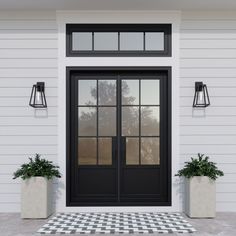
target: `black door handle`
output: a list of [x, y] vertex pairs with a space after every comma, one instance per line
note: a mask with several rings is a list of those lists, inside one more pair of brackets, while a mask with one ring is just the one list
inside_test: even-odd
[[121, 137], [121, 160], [123, 165], [125, 165], [126, 155], [126, 137], [122, 136], [124, 137]]

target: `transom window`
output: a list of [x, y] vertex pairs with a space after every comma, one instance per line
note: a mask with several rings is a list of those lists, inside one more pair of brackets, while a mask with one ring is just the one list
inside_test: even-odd
[[67, 24], [67, 56], [89, 56], [87, 55], [96, 56], [171, 56], [171, 25], [169, 24], [105, 24]]

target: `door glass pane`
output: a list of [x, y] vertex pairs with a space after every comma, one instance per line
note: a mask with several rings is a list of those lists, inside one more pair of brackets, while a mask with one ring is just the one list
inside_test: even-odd
[[79, 116], [79, 120], [78, 124], [79, 128], [79, 136], [95, 136], [96, 134], [96, 126], [97, 128], [96, 122], [97, 118], [96, 109], [95, 107], [80, 107], [78, 108]]
[[72, 35], [72, 50], [81, 50], [79, 51], [86, 50], [92, 50], [92, 32], [73, 32]]
[[141, 164], [144, 165], [159, 165], [160, 163], [160, 153], [159, 138], [141, 138]]
[[164, 50], [164, 32], [146, 32], [145, 35], [145, 50], [153, 50], [151, 51], [158, 50]]
[[139, 163], [139, 138], [126, 138], [126, 165], [138, 165]]
[[94, 50], [109, 50], [114, 51], [118, 50], [118, 33], [101, 33], [95, 32], [94, 35]]
[[128, 32], [121, 32], [120, 35], [120, 50], [133, 50], [135, 51], [140, 50], [144, 50], [143, 35], [145, 34], [142, 32], [136, 32], [132, 33]]
[[159, 80], [141, 80], [141, 105], [159, 105]]
[[99, 107], [98, 110], [99, 124], [99, 128], [98, 132], [99, 136], [115, 136], [116, 134], [116, 108], [114, 107]]
[[122, 136], [138, 136], [139, 134], [139, 108], [137, 107], [131, 106], [127, 106], [129, 107], [122, 107]]
[[159, 111], [159, 107], [150, 107], [146, 106], [141, 108], [141, 136], [159, 136], [160, 118]]
[[112, 165], [112, 138], [99, 138], [98, 141], [98, 164], [103, 165]]
[[139, 105], [139, 80], [122, 80], [122, 105]]
[[96, 142], [96, 138], [79, 138], [78, 145], [78, 161], [79, 165], [96, 165], [97, 160], [96, 155], [96, 150], [97, 146]]
[[79, 100], [78, 103], [80, 105], [96, 105], [97, 95], [96, 97], [97, 81], [95, 80], [79, 80], [78, 85]]
[[98, 83], [98, 104], [101, 105], [116, 105], [116, 81], [114, 80], [99, 80]]

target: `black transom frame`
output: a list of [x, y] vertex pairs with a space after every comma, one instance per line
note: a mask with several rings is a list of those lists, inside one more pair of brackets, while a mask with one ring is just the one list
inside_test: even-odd
[[[172, 53], [171, 46], [172, 42], [171, 38], [172, 34], [172, 24], [66, 24], [66, 57], [73, 57], [90, 56], [94, 57], [99, 56], [116, 56], [114, 57], [121, 56], [132, 56], [136, 57], [143, 56], [148, 57], [152, 56], [157, 57], [171, 57]], [[92, 39], [93, 44], [94, 44], [94, 32], [118, 32], [118, 51], [109, 50], [101, 51], [94, 50], [94, 45], [92, 48], [92, 50], [79, 51], [77, 50], [72, 50], [72, 32], [93, 32]], [[134, 50], [123, 50], [125, 51], [119, 49], [120, 37], [120, 32], [131, 32], [129, 33], [138, 32], [143, 32], [145, 37], [145, 32], [160, 32], [164, 33], [164, 50], [151, 50], [145, 51], [145, 39], [143, 41], [144, 46], [142, 50], [132, 51]]]

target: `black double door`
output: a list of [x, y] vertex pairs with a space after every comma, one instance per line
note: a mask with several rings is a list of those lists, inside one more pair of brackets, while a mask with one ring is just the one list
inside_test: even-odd
[[68, 128], [67, 185], [67, 205], [91, 205], [95, 206], [110, 205], [170, 205], [170, 174], [169, 131], [169, 112], [168, 71], [164, 70], [156, 71], [100, 71], [79, 71], [73, 70], [68, 73]]

